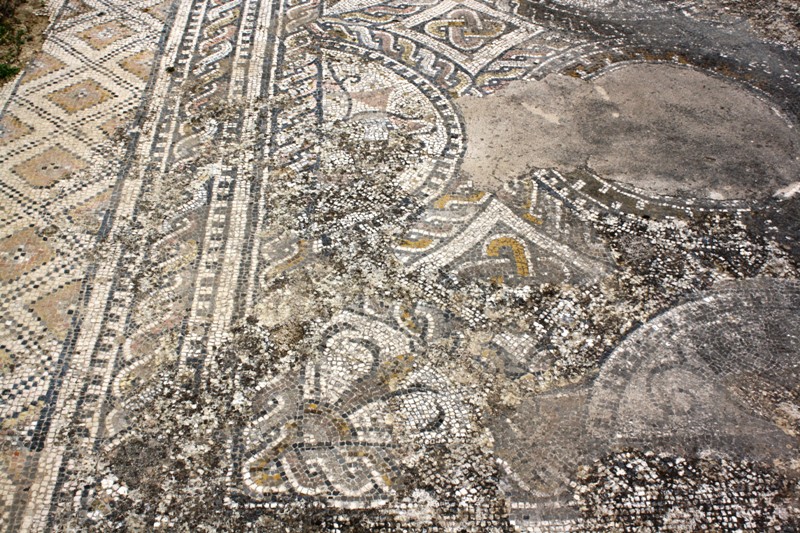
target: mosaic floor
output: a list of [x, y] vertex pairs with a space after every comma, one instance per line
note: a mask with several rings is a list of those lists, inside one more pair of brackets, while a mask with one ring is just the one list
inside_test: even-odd
[[43, 50], [20, 76], [0, 89], [0, 531], [798, 531], [800, 524], [800, 56], [797, 5], [775, 0], [776, 9], [738, 11], [732, 0], [50, 0], [51, 22]]

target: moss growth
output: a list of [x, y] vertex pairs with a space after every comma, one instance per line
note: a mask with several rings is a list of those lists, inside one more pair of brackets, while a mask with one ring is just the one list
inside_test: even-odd
[[19, 72], [20, 68], [4, 63], [0, 63], [0, 80], [5, 80], [14, 76]]

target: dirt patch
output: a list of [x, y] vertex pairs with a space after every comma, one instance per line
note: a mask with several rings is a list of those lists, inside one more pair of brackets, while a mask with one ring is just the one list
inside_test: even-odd
[[457, 101], [466, 123], [468, 146], [462, 170], [472, 177], [477, 187], [494, 189], [532, 167], [570, 171], [585, 165], [607, 178], [628, 183], [656, 193], [728, 198], [767, 196], [795, 181], [800, 171], [800, 136], [777, 110], [737, 84], [692, 69], [664, 64], [639, 64], [620, 68], [590, 82], [553, 74], [540, 81], [518, 81], [488, 98], [466, 97]]
[[44, 3], [40, 0], [0, 0], [0, 85], [4, 84], [15, 76], [33, 56], [41, 50], [44, 39], [44, 32], [49, 22]]

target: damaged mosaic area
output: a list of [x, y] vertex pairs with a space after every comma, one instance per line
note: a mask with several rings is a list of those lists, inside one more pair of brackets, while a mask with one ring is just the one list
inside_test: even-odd
[[800, 528], [800, 379], [800, 54], [796, 10], [789, 1], [667, 0], [52, 0], [44, 49], [0, 94], [0, 531], [794, 531]]

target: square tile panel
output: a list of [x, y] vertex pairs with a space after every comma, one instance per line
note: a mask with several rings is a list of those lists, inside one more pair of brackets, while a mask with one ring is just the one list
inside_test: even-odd
[[55, 146], [17, 165], [12, 169], [14, 173], [23, 178], [31, 185], [35, 187], [46, 187], [51, 185], [74, 172], [80, 171], [87, 166], [86, 162], [74, 155], [69, 151], [59, 146]]
[[114, 95], [91, 78], [50, 93], [46, 96], [49, 100], [58, 105], [68, 113], [76, 113], [82, 111], [99, 104], [107, 100]]

